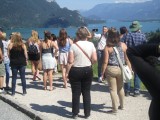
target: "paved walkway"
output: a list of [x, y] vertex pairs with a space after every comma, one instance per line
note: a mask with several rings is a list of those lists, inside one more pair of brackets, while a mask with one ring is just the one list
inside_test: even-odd
[[[22, 88], [20, 83], [21, 83], [20, 79], [18, 77], [17, 84], [16, 93], [14, 97], [12, 97], [10, 91], [9, 93], [4, 95], [0, 95], [0, 98], [7, 102], [18, 109], [27, 114], [31, 117], [36, 120], [64, 120], [71, 119], [71, 114], [72, 116], [71, 109], [71, 102], [72, 98], [70, 85], [69, 84], [67, 89], [63, 88], [63, 82], [60, 74], [55, 74], [54, 77], [53, 85], [56, 89], [52, 91], [44, 90], [43, 89], [43, 82], [42, 80], [36, 81], [32, 81], [31, 71], [28, 68], [26, 72], [27, 90], [27, 94], [26, 96], [22, 96]], [[94, 119], [95, 120], [149, 120], [148, 113], [148, 111], [149, 105], [151, 101], [148, 92], [144, 91], [142, 92], [141, 96], [137, 97], [129, 96], [130, 97], [125, 97], [125, 110], [119, 110], [117, 114], [116, 115], [110, 114], [107, 113], [107, 111], [111, 110], [111, 100], [107, 84], [102, 83], [98, 83], [95, 81], [93, 81], [91, 92], [92, 108], [90, 120]], [[80, 115], [79, 119], [84, 119], [82, 100], [81, 98], [80, 111]], [[42, 78], [42, 74], [40, 77]]]

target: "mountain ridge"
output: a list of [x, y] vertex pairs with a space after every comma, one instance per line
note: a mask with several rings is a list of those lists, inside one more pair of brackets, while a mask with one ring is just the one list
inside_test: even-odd
[[0, 26], [3, 27], [11, 28], [18, 27], [62, 27], [75, 26], [79, 26], [86, 25], [86, 23], [83, 17], [84, 16], [81, 16], [79, 12], [75, 10], [73, 11], [66, 8], [60, 8], [60, 7], [55, 1], [49, 2], [48, 2], [45, 0], [1, 0], [0, 9]]
[[160, 20], [160, 9], [159, 4], [160, 6], [160, 1], [158, 0], [152, 0], [154, 1], [149, 1], [142, 3], [106, 3], [97, 5], [91, 9], [85, 12], [81, 12], [81, 16], [82, 15], [85, 17], [93, 19], [92, 15], [93, 16], [96, 17], [100, 19], [108, 19], [125, 20], [148, 20], [152, 19], [156, 20]]

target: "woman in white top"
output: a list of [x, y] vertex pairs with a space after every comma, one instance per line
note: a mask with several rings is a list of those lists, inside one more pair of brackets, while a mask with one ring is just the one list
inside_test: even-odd
[[[91, 101], [90, 91], [93, 75], [92, 67], [91, 65], [97, 61], [96, 49], [95, 48], [93, 43], [86, 40], [89, 32], [87, 28], [86, 27], [82, 27], [78, 29], [76, 34], [77, 36], [78, 41], [74, 44], [72, 44], [69, 52], [69, 56], [68, 61], [71, 66], [72, 64], [71, 70], [70, 68], [69, 74], [68, 76], [70, 81], [72, 92], [72, 110], [73, 116], [71, 117], [75, 118], [78, 117], [79, 109], [80, 96], [82, 92], [83, 97], [83, 101], [85, 118], [87, 118], [90, 116], [90, 112], [91, 108], [90, 109]], [[81, 51], [83, 50], [88, 56], [88, 57]], [[82, 48], [79, 48], [80, 47]]]

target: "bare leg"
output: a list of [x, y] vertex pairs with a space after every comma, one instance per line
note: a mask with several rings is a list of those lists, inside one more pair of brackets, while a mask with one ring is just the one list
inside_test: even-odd
[[2, 76], [0, 76], [0, 88], [3, 88], [4, 81], [4, 77]]
[[47, 70], [44, 70], [43, 80], [44, 84], [44, 90], [48, 89], [47, 88]]
[[65, 65], [61, 64], [62, 76], [62, 78], [64, 82], [64, 87], [67, 88], [67, 84], [66, 73], [66, 69], [67, 65]]
[[53, 70], [48, 70], [48, 74], [50, 87], [50, 91], [54, 90], [53, 89], [52, 85], [53, 81], [53, 74], [52, 76]]

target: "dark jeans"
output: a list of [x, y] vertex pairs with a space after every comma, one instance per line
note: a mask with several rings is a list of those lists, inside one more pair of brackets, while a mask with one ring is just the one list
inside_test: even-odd
[[84, 112], [85, 116], [89, 116], [90, 115], [91, 107], [91, 99], [90, 92], [91, 86], [93, 75], [92, 67], [72, 67], [70, 70], [69, 74], [69, 78], [71, 86], [72, 92], [72, 113], [74, 114], [78, 114], [79, 112], [80, 96], [82, 92], [83, 100]]
[[26, 66], [13, 66], [11, 67], [12, 73], [12, 94], [15, 94], [15, 90], [16, 86], [17, 75], [18, 71], [19, 71], [22, 84], [22, 88], [23, 92], [26, 92], [26, 85], [25, 72]]
[[102, 73], [102, 66], [104, 54], [104, 51], [102, 50], [97, 50], [97, 54], [98, 60], [97, 59], [98, 63], [98, 77], [101, 77]]
[[158, 44], [155, 45], [151, 44], [144, 44], [146, 45], [141, 45], [136, 47], [130, 48], [127, 50], [127, 54], [130, 61], [134, 70], [135, 70], [138, 75], [143, 83], [146, 87], [152, 97], [152, 101], [149, 110], [149, 114], [150, 120], [160, 120], [160, 74], [159, 70], [156, 69], [150, 62], [146, 61], [146, 57], [151, 56], [159, 57], [160, 55], [160, 53], [158, 51]]

